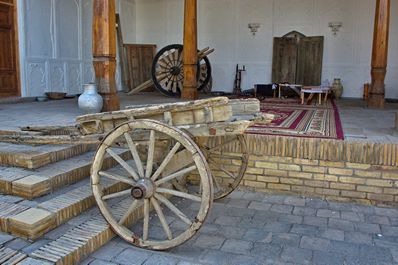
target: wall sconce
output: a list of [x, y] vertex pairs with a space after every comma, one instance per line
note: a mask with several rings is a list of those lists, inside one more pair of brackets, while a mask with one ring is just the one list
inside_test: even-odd
[[248, 27], [253, 35], [254, 37], [258, 31], [258, 30], [260, 27], [261, 26], [260, 23], [250, 23], [249, 22]]
[[329, 25], [330, 29], [331, 27], [331, 31], [332, 31], [334, 36], [336, 36], [343, 24], [341, 23], [343, 22], [330, 22]]

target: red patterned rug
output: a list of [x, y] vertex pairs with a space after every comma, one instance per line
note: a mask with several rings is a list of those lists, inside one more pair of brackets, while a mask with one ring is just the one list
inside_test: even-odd
[[251, 134], [278, 135], [314, 138], [335, 139], [344, 140], [344, 135], [337, 107], [333, 100], [329, 100], [326, 104], [318, 105], [314, 102], [310, 105], [302, 105], [299, 99], [266, 99], [261, 102], [261, 110], [263, 113], [267, 113], [275, 115], [274, 119], [271, 123], [266, 125], [262, 124], [256, 124], [248, 129], [246, 133]]

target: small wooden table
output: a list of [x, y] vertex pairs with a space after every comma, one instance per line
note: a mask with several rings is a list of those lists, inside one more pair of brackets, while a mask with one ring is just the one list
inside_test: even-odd
[[328, 98], [329, 92], [330, 94], [331, 89], [330, 87], [314, 86], [303, 86], [303, 87], [301, 90], [301, 100], [302, 100], [301, 104], [304, 104], [305, 100], [305, 93], [311, 94], [310, 95], [308, 98], [307, 103], [311, 102], [315, 94], [318, 94], [318, 102], [320, 106], [322, 103], [322, 94], [325, 94], [324, 98], [324, 102], [326, 103]]
[[278, 84], [279, 88], [279, 90], [278, 97], [280, 98], [282, 97], [281, 92], [281, 87], [287, 87], [291, 89], [297, 93], [299, 96], [300, 94], [300, 90], [302, 87], [302, 85], [298, 84], [292, 84], [284, 83], [282, 84]]

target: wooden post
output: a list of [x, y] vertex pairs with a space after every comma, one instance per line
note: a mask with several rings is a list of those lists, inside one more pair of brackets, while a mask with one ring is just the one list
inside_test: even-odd
[[372, 81], [371, 88], [369, 93], [368, 106], [374, 108], [384, 108], [385, 98], [385, 78], [387, 70], [388, 45], [389, 37], [390, 4], [390, 0], [377, 0], [376, 7], [375, 17], [374, 36], [373, 42], [372, 63], [372, 68], [371, 73]]
[[102, 111], [112, 111], [120, 109], [120, 103], [117, 95], [115, 75], [116, 69], [116, 43], [115, 0], [93, 0], [93, 61], [98, 89], [104, 100], [104, 103]]
[[197, 0], [185, 0], [184, 30], [184, 42], [183, 46], [184, 64], [184, 79], [182, 95], [182, 99], [188, 99], [192, 100], [197, 99], [198, 95], [197, 90], [198, 85], [197, 80], [197, 65], [198, 61], [197, 50]]

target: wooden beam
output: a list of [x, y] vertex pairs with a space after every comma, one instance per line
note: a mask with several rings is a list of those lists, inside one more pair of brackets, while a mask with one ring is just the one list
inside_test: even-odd
[[376, 5], [375, 19], [374, 32], [373, 47], [372, 58], [372, 68], [371, 72], [372, 82], [370, 91], [369, 95], [368, 106], [374, 108], [384, 108], [385, 98], [385, 80], [387, 69], [388, 46], [389, 36], [390, 5], [390, 0], [377, 0]]
[[198, 98], [197, 87], [198, 87], [197, 76], [197, 65], [198, 61], [197, 48], [197, 0], [185, 0], [184, 30], [184, 45], [183, 52], [184, 58], [183, 62], [184, 64], [184, 79], [182, 95], [182, 99], [188, 99], [193, 100]]
[[104, 102], [102, 111], [112, 111], [120, 109], [120, 102], [117, 95], [115, 75], [116, 69], [116, 43], [115, 0], [93, 0], [93, 61], [98, 89], [103, 98]]

